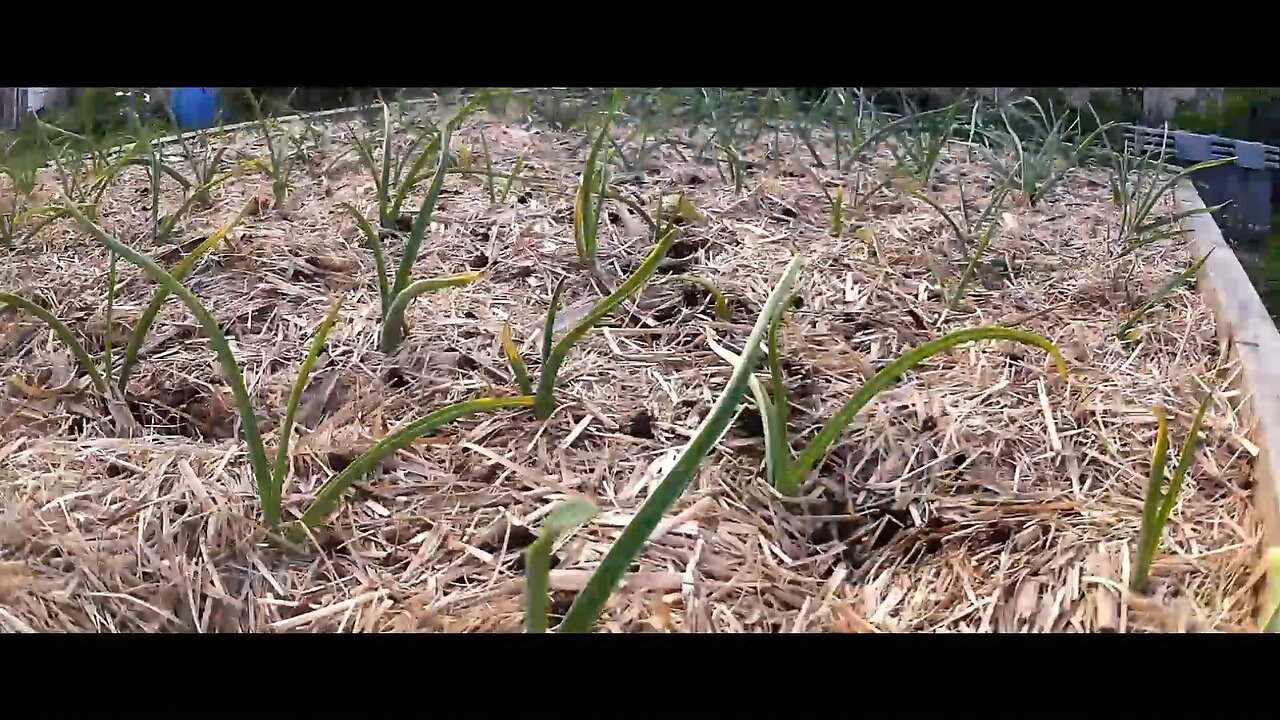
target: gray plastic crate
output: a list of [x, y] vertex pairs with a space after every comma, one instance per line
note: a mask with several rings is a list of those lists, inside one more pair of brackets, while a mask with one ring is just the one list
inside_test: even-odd
[[1127, 126], [1125, 130], [1126, 151], [1139, 153], [1158, 152], [1163, 144], [1168, 161], [1188, 165], [1221, 158], [1235, 158], [1234, 163], [1199, 171], [1192, 175], [1192, 180], [1208, 206], [1217, 205], [1227, 201], [1232, 203], [1214, 216], [1226, 234], [1235, 239], [1270, 233], [1271, 219], [1271, 171], [1280, 168], [1280, 148], [1263, 144], [1183, 131], [1169, 131], [1139, 126]]

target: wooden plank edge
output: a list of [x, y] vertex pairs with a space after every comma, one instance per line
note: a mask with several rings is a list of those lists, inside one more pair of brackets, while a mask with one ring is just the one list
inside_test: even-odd
[[[1260, 557], [1271, 547], [1280, 547], [1280, 391], [1280, 333], [1237, 257], [1210, 214], [1204, 213], [1183, 220], [1183, 226], [1188, 232], [1192, 255], [1196, 261], [1213, 251], [1198, 274], [1199, 287], [1213, 314], [1220, 343], [1229, 343], [1230, 350], [1240, 361], [1242, 369], [1238, 383], [1242, 392], [1242, 413], [1250, 439], [1260, 450], [1253, 467], [1253, 501], [1262, 518], [1265, 544]], [[1206, 206], [1190, 181], [1183, 179], [1174, 191], [1179, 212]], [[1256, 608], [1260, 628], [1267, 621], [1261, 615], [1275, 600], [1263, 594]]]

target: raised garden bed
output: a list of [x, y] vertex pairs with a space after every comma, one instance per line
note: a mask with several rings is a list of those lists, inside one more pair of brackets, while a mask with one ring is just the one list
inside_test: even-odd
[[[307, 554], [289, 555], [265, 543], [256, 491], [227, 383], [190, 311], [171, 298], [158, 317], [121, 407], [112, 414], [48, 326], [9, 307], [0, 314], [0, 361], [7, 383], [0, 421], [0, 609], [34, 631], [519, 630], [523, 621], [523, 554], [556, 501], [584, 493], [603, 511], [557, 549], [550, 577], [553, 624], [690, 438], [723, 388], [731, 368], [713, 346], [742, 351], [742, 342], [794, 252], [807, 260], [783, 333], [792, 437], [808, 437], [871, 375], [905, 350], [962, 327], [1005, 324], [1044, 335], [1061, 349], [1070, 373], [1064, 380], [1041, 349], [1000, 341], [971, 342], [930, 359], [866, 406], [797, 497], [783, 497], [765, 482], [762, 421], [750, 397], [610, 600], [599, 625], [609, 631], [1115, 631], [1256, 629], [1264, 519], [1252, 500], [1261, 445], [1256, 412], [1242, 413], [1251, 367], [1220, 340], [1214, 305], [1192, 287], [1174, 290], [1122, 341], [1115, 331], [1142, 300], [1193, 261], [1186, 245], [1173, 240], [1138, 249], [1131, 276], [1102, 238], [1115, 218], [1104, 170], [1075, 170], [1036, 207], [1017, 197], [1002, 209], [1002, 230], [955, 308], [937, 278], [958, 276], [953, 230], [933, 207], [892, 186], [848, 206], [838, 236], [815, 171], [801, 144], [782, 132], [779, 156], [767, 157], [765, 142], [738, 149], [746, 165], [741, 193], [708, 162], [667, 144], [624, 181], [651, 210], [661, 196], [683, 192], [698, 210], [641, 296], [586, 335], [561, 368], [556, 410], [545, 423], [520, 410], [461, 418], [385, 461], [350, 490]], [[338, 318], [301, 401], [283, 506], [299, 513], [323, 482], [392, 429], [452, 401], [519, 393], [497, 339], [505, 321], [527, 357], [533, 357], [554, 284], [566, 278], [562, 316], [574, 317], [601, 297], [600, 283], [575, 255], [573, 198], [591, 136], [482, 114], [466, 120], [456, 138], [478, 168], [486, 143], [493, 168], [508, 173], [522, 153], [525, 173], [504, 202], [491, 202], [483, 176], [448, 175], [414, 277], [483, 271], [481, 281], [420, 296], [407, 310], [408, 333], [396, 354], [378, 352], [380, 305], [372, 254], [342, 202], [376, 217], [374, 180], [353, 158], [329, 166], [350, 140], [345, 125], [331, 125], [333, 147], [314, 150], [282, 207], [273, 207], [271, 180], [253, 171], [220, 185], [163, 246], [143, 246], [150, 221], [148, 171], [128, 167], [105, 193], [98, 209], [104, 229], [169, 266], [248, 204], [252, 208], [186, 280], [231, 340], [269, 448], [314, 329], [340, 294]], [[103, 302], [108, 252], [68, 219], [0, 258], [0, 286], [48, 308], [75, 330], [91, 353], [123, 345], [156, 286], [133, 266], [120, 263], [112, 331], [106, 328]], [[1212, 391], [1201, 439], [1142, 594], [1128, 591], [1156, 427], [1152, 406], [1167, 409], [1174, 456], [1202, 397]], [[993, 189], [989, 167], [957, 143], [944, 153], [926, 193], [945, 208], [988, 202]], [[602, 223], [598, 274], [612, 283], [636, 268], [655, 240], [633, 213], [612, 202]], [[263, 152], [261, 137], [247, 127], [219, 139], [250, 154]], [[705, 289], [676, 276], [706, 277], [729, 302], [725, 321]], [[165, 184], [165, 212], [183, 203], [181, 187]], [[46, 173], [37, 193], [56, 198], [57, 180]], [[404, 205], [416, 209], [427, 189], [423, 182]], [[868, 190], [878, 171], [862, 164]]]

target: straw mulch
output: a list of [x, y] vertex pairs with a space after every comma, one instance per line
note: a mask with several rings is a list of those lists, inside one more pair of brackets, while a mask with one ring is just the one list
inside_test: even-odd
[[[1261, 528], [1249, 502], [1252, 446], [1228, 385], [1236, 368], [1216, 341], [1212, 316], [1192, 287], [1176, 292], [1147, 318], [1138, 342], [1123, 345], [1110, 334], [1133, 305], [1189, 262], [1178, 243], [1144, 251], [1126, 290], [1102, 240], [1112, 212], [1103, 175], [1076, 171], [1041, 209], [1009, 204], [1007, 226], [958, 311], [947, 311], [933, 272], [959, 273], [952, 231], [928, 205], [890, 191], [862, 201], [841, 238], [830, 238], [827, 204], [805, 166], [809, 155], [784, 136], [782, 162], [757, 147], [743, 194], [669, 146], [652, 158], [642, 178], [619, 178], [652, 206], [659, 193], [686, 192], [704, 217], [683, 230], [667, 272], [575, 349], [561, 372], [557, 412], [544, 424], [521, 412], [461, 420], [389, 460], [355, 487], [307, 557], [286, 557], [263, 543], [253, 484], [232, 403], [209, 346], [185, 307], [171, 297], [153, 330], [129, 391], [130, 412], [108, 413], [52, 331], [9, 308], [0, 313], [4, 393], [0, 422], [0, 627], [41, 631], [515, 631], [521, 627], [522, 554], [553, 503], [576, 492], [591, 496], [605, 512], [557, 550], [551, 609], [561, 614], [725, 385], [728, 369], [710, 343], [737, 350], [794, 247], [807, 258], [800, 298], [785, 331], [794, 436], [807, 437], [870, 373], [907, 348], [960, 327], [1011, 321], [1056, 341], [1068, 359], [1070, 378], [1061, 380], [1042, 351], [1001, 341], [964, 346], [928, 362], [866, 408], [835, 447], [803, 499], [782, 500], [764, 484], [759, 419], [750, 400], [610, 603], [601, 626], [610, 631], [1064, 631], [1229, 630], [1251, 629]], [[342, 162], [328, 178], [301, 173], [286, 208], [270, 208], [270, 181], [250, 173], [225, 186], [183, 226], [181, 249], [149, 246], [146, 172], [135, 167], [109, 191], [101, 209], [106, 229], [171, 263], [256, 196], [251, 214], [187, 281], [231, 337], [271, 449], [292, 379], [314, 329], [337, 293], [346, 293], [339, 320], [302, 402], [285, 503], [296, 514], [323, 481], [391, 428], [451, 401], [516, 391], [496, 342], [504, 320], [532, 358], [553, 283], [567, 276], [564, 316], [572, 317], [600, 297], [599, 282], [581, 269], [573, 250], [572, 197], [517, 187], [505, 205], [491, 206], [481, 177], [450, 176], [414, 276], [484, 268], [487, 277], [472, 286], [425, 295], [412, 305], [405, 347], [389, 359], [375, 349], [379, 310], [372, 258], [340, 201], [374, 213], [373, 180], [353, 162]], [[0, 283], [56, 310], [97, 352], [105, 344], [105, 252], [65, 221], [0, 260]], [[1156, 559], [1150, 596], [1126, 592], [1155, 427], [1151, 406], [1169, 408], [1173, 446], [1180, 447], [1200, 395], [1216, 392], [1193, 468]], [[526, 151], [525, 171], [571, 190], [586, 150], [585, 136], [474, 118], [460, 135], [478, 162], [482, 129], [498, 170]], [[616, 209], [602, 235], [602, 276], [611, 283], [634, 267], [653, 242], [636, 219]], [[957, 146], [941, 166], [933, 196], [954, 210], [960, 180], [980, 208], [990, 195], [982, 167]], [[120, 349], [155, 286], [122, 262], [112, 346]], [[671, 272], [709, 277], [732, 302], [733, 318], [719, 323], [704, 292], [672, 277]], [[333, 127], [335, 147], [309, 165], [319, 169], [343, 147], [346, 129]], [[263, 152], [261, 141], [244, 132], [233, 141], [248, 152]], [[174, 185], [164, 209], [181, 202]]]

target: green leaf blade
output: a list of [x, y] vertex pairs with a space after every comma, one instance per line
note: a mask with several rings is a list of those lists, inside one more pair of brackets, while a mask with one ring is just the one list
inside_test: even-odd
[[1066, 377], [1066, 366], [1059, 349], [1050, 341], [1036, 334], [1010, 328], [987, 326], [956, 331], [921, 345], [903, 354], [880, 370], [859, 389], [822, 427], [817, 434], [798, 456], [792, 471], [794, 476], [788, 484], [798, 488], [862, 408], [881, 392], [896, 383], [901, 376], [926, 360], [959, 345], [978, 340], [1011, 340], [1024, 344], [1037, 346], [1049, 353], [1062, 376]]
[[407, 286], [394, 297], [383, 318], [380, 348], [386, 354], [392, 354], [398, 349], [403, 339], [402, 324], [404, 314], [412, 300], [424, 293], [469, 284], [483, 276], [480, 272], [469, 271], [448, 276], [418, 280]]
[[[553, 391], [558, 371], [572, 348], [589, 330], [615, 308], [640, 290], [656, 271], [663, 258], [675, 240], [675, 230], [672, 226], [655, 245], [649, 254], [633, 273], [611, 294], [597, 303], [582, 320], [569, 330], [547, 355], [540, 373], [538, 396], [539, 403], [534, 414], [540, 419], [548, 418], [554, 408]], [[548, 316], [549, 324], [555, 321], [550, 312]], [[549, 337], [544, 335], [544, 350]], [[549, 330], [555, 329], [552, 324]]]
[[379, 234], [362, 214], [352, 204], [344, 202], [340, 205], [356, 222], [370, 247], [374, 257], [375, 269], [382, 313], [385, 317], [391, 301], [391, 292], [388, 282], [387, 267], [385, 251]]
[[105, 397], [108, 393], [108, 385], [90, 355], [67, 325], [55, 315], [46, 309], [23, 297], [7, 292], [0, 292], [0, 303], [12, 305], [37, 317], [51, 328], [72, 353], [83, 371], [89, 376], [96, 390]]
[[296, 541], [305, 537], [306, 529], [315, 529], [336, 509], [343, 495], [353, 482], [373, 470], [381, 459], [406, 447], [415, 440], [449, 422], [472, 414], [533, 406], [533, 398], [528, 396], [506, 398], [484, 398], [455, 403], [432, 412], [425, 416], [402, 427], [381, 439], [370, 449], [352, 461], [349, 465], [323, 485], [299, 521], [291, 526], [288, 536], [290, 540]]
[[558, 629], [562, 633], [581, 633], [590, 631], [603, 610], [608, 598], [665, 514], [679, 498], [703, 461], [728, 427], [749, 384], [753, 367], [759, 355], [761, 343], [772, 317], [789, 295], [803, 264], [802, 258], [796, 257], [791, 262], [767, 299], [746, 343], [741, 363], [733, 371], [725, 388], [679, 457], [615, 542], [572, 605]]
[[526, 551], [525, 625], [527, 633], [546, 633], [549, 605], [549, 579], [551, 552], [559, 537], [590, 521], [599, 511], [596, 505], [586, 498], [575, 498], [558, 503], [547, 516], [540, 536]]
[[257, 483], [265, 523], [273, 528], [280, 523], [280, 498], [272, 496], [271, 471], [261, 437], [255, 413], [237, 361], [217, 321], [207, 309], [188, 289], [151, 259], [108, 235], [80, 211], [75, 204], [68, 201], [65, 205], [68, 212], [104, 246], [140, 268], [175, 295], [189, 308], [213, 346], [223, 374], [235, 399], [252, 469]]
[[331, 330], [337, 319], [343, 298], [339, 296], [333, 303], [317, 328], [313, 340], [296, 376], [287, 402], [286, 409], [280, 428], [276, 456], [272, 473], [272, 482], [276, 496], [282, 497], [285, 473], [288, 462], [288, 450], [295, 418], [302, 394], [308, 382], [312, 368], [317, 360]]
[[533, 389], [527, 369], [512, 339], [510, 322], [505, 322], [500, 332], [499, 341], [504, 355], [523, 394], [528, 395], [533, 395]]
[[1146, 495], [1144, 500], [1137, 556], [1131, 581], [1131, 589], [1138, 591], [1144, 587], [1151, 562], [1154, 546], [1151, 540], [1152, 535], [1158, 532], [1156, 525], [1163, 501], [1163, 489], [1168, 446], [1168, 426], [1167, 417], [1162, 409], [1157, 407], [1152, 411], [1157, 419], [1157, 435], [1150, 467]]
[[438, 167], [414, 222], [399, 265], [391, 291], [391, 295], [394, 299], [408, 286], [412, 268], [417, 259], [425, 233], [429, 225], [443, 187], [449, 166], [449, 127], [447, 123], [441, 130], [441, 135]]
[[[117, 381], [119, 390], [125, 391], [145, 339], [170, 293], [166, 286], [160, 285], [155, 291], [149, 304], [144, 310], [134, 328], [127, 345]], [[249, 208], [248, 203], [237, 215], [225, 223], [170, 269], [170, 274], [179, 282], [185, 279], [197, 262], [215, 247], [237, 225]]]

